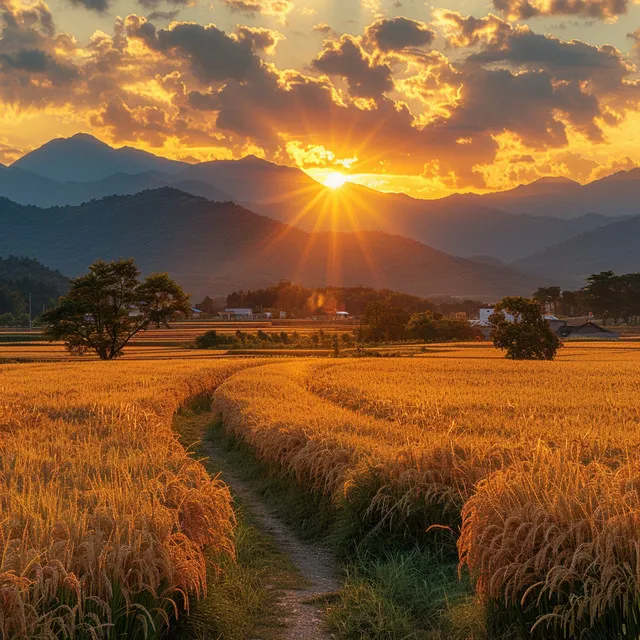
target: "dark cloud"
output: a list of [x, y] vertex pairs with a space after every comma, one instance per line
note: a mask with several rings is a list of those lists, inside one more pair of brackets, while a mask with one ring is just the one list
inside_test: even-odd
[[313, 68], [323, 73], [340, 76], [347, 80], [350, 92], [354, 97], [376, 98], [387, 92], [392, 91], [394, 87], [391, 68], [385, 63], [376, 62], [362, 47], [354, 37], [349, 35], [344, 35], [337, 41], [325, 41], [322, 51], [312, 63]]
[[91, 118], [91, 126], [109, 129], [113, 137], [122, 140], [139, 140], [144, 141], [154, 146], [161, 146], [167, 136], [173, 132], [168, 117], [165, 111], [155, 106], [150, 106], [132, 110], [121, 98], [114, 97], [99, 113]]
[[382, 52], [399, 51], [408, 48], [427, 46], [431, 45], [435, 37], [435, 32], [424, 23], [401, 17], [391, 19], [381, 18], [367, 28], [366, 33], [367, 38]]
[[[163, 29], [138, 15], [116, 20], [113, 33], [96, 32], [82, 49], [71, 37], [56, 32], [51, 13], [41, 0], [23, 8], [17, 0], [0, 0], [0, 104], [16, 104], [29, 109], [72, 108], [111, 140], [160, 146], [166, 143], [218, 148], [237, 152], [258, 146], [271, 159], [287, 157], [288, 148], [320, 149], [339, 158], [358, 158], [353, 170], [421, 175], [438, 179], [455, 188], [483, 185], [483, 168], [498, 159], [506, 163], [502, 135], [511, 142], [524, 172], [534, 151], [563, 152], [574, 131], [597, 143], [603, 142], [602, 122], [617, 126], [628, 109], [637, 109], [639, 94], [632, 64], [616, 49], [536, 34], [528, 28], [491, 15], [478, 19], [447, 11], [437, 11], [433, 25], [456, 53], [433, 51], [433, 30], [420, 23], [404, 19], [376, 19], [359, 38], [349, 34], [325, 41], [310, 67], [315, 73], [283, 69], [261, 58], [272, 52], [283, 35], [274, 30], [243, 26], [228, 34], [214, 26], [182, 22]], [[157, 19], [172, 19], [174, 15], [158, 13]]]
[[[155, 9], [160, 5], [162, 0], [137, 0], [139, 4], [143, 7], [147, 9]], [[194, 0], [166, 0], [168, 4], [175, 6], [186, 7], [190, 6], [194, 4]]]
[[270, 54], [275, 52], [275, 49], [279, 41], [283, 38], [282, 34], [276, 31], [264, 28], [242, 26], [238, 25], [237, 30], [238, 41], [246, 43], [255, 51], [263, 51]]
[[511, 19], [528, 19], [540, 16], [550, 16], [569, 15], [600, 19], [611, 20], [627, 12], [629, 0], [493, 0], [493, 6]]
[[617, 48], [607, 45], [599, 47], [576, 40], [564, 41], [557, 37], [535, 33], [525, 26], [513, 26], [495, 16], [479, 19], [463, 16], [456, 12], [445, 11], [438, 14], [438, 21], [445, 31], [448, 43], [453, 46], [464, 47], [480, 46], [481, 50], [473, 53], [466, 58], [467, 63], [486, 65], [503, 63], [532, 70], [548, 70], [556, 80], [567, 81], [589, 82], [597, 91], [615, 91], [633, 71], [633, 66], [628, 63]]
[[470, 47], [483, 44], [494, 46], [501, 45], [511, 34], [514, 28], [507, 22], [492, 14], [482, 18], [476, 18], [472, 16], [463, 16], [460, 12], [440, 9], [434, 12], [434, 23], [442, 32], [448, 46], [455, 47]]
[[69, 82], [78, 77], [78, 72], [76, 68], [70, 65], [61, 63], [52, 56], [43, 50], [35, 49], [30, 50], [22, 49], [12, 55], [0, 53], [0, 68], [4, 71], [22, 71], [28, 74], [44, 74], [50, 82], [55, 85], [63, 84]]
[[72, 5], [83, 7], [88, 10], [93, 11], [100, 13], [103, 13], [107, 11], [109, 7], [109, 3], [108, 0], [71, 0]]
[[146, 17], [148, 21], [173, 21], [179, 14], [181, 10], [173, 10], [171, 11], [154, 11]]
[[75, 44], [67, 35], [56, 35], [53, 17], [47, 5], [40, 0], [30, 5], [13, 4], [5, 0], [0, 2], [0, 10], [2, 30], [0, 34], [0, 99], [9, 103], [25, 106], [35, 106], [43, 103], [58, 104], [67, 99], [68, 86], [81, 76], [79, 70], [71, 60], [70, 55], [75, 50]]
[[521, 28], [512, 32], [502, 45], [488, 47], [483, 51], [469, 56], [468, 61], [485, 65], [503, 62], [529, 69], [548, 70], [557, 81], [586, 82], [591, 85], [592, 93], [601, 93], [605, 98], [606, 92], [616, 92], [622, 88], [625, 79], [634, 69], [625, 61], [620, 51], [613, 47], [606, 45], [598, 47], [575, 40], [567, 42], [551, 36], [536, 34], [525, 28]]
[[231, 11], [251, 15], [260, 14], [272, 16], [283, 19], [292, 11], [294, 5], [292, 0], [221, 0]]
[[204, 82], [226, 81], [230, 79], [241, 80], [260, 67], [261, 61], [254, 51], [254, 42], [260, 37], [255, 31], [252, 37], [248, 37], [249, 30], [245, 31], [244, 37], [231, 37], [213, 25], [202, 26], [194, 23], [174, 23], [167, 29], [156, 30], [152, 23], [136, 16], [130, 16], [126, 22], [128, 36], [141, 38], [150, 48], [168, 55], [176, 56], [186, 62], [198, 78]]
[[599, 103], [595, 96], [582, 92], [578, 83], [556, 83], [551, 73], [534, 71], [515, 74], [506, 69], [493, 70], [477, 69], [465, 76], [460, 95], [460, 104], [447, 121], [447, 127], [459, 130], [461, 137], [471, 136], [479, 131], [494, 134], [509, 130], [519, 136], [525, 145], [533, 148], [558, 147], [567, 143], [566, 126], [557, 114], [561, 112], [571, 124], [593, 140], [602, 140], [602, 134], [593, 120], [600, 115]]

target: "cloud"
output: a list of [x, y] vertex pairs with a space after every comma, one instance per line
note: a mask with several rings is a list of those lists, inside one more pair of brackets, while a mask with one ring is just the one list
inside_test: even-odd
[[[245, 29], [240, 36], [233, 37], [220, 30], [214, 25], [203, 26], [195, 23], [173, 23], [169, 28], [157, 30], [153, 24], [137, 16], [128, 16], [126, 23], [127, 35], [141, 39], [152, 49], [169, 56], [175, 56], [184, 61], [203, 82], [223, 81], [230, 79], [241, 80], [260, 66], [261, 62], [254, 50], [254, 45], [260, 41], [265, 45], [266, 31]], [[271, 34], [271, 47], [276, 45]]]
[[154, 11], [145, 18], [149, 21], [173, 21], [179, 14], [181, 10], [174, 10], [170, 11]]
[[76, 43], [66, 35], [56, 35], [53, 17], [47, 5], [40, 0], [30, 5], [23, 5], [17, 2], [6, 1], [0, 2], [0, 13], [3, 25], [0, 34], [0, 100], [25, 107], [47, 101], [52, 105], [58, 104], [64, 100], [70, 84], [79, 78], [79, 70], [71, 59], [76, 50]]
[[313, 31], [329, 35], [336, 35], [335, 31], [329, 24], [325, 23], [320, 23], [313, 26]]
[[71, 0], [71, 3], [76, 6], [80, 6], [85, 8], [85, 9], [99, 13], [104, 13], [108, 10], [109, 6], [108, 0]]
[[385, 52], [402, 50], [408, 48], [428, 46], [432, 44], [436, 34], [425, 23], [401, 17], [391, 19], [382, 18], [377, 20], [366, 29], [366, 37], [381, 51]]
[[494, 7], [512, 20], [527, 19], [540, 16], [582, 16], [588, 18], [602, 19], [608, 21], [614, 21], [621, 15], [626, 14], [629, 0], [493, 0]]
[[[445, 10], [436, 11], [432, 25], [406, 19], [376, 18], [360, 37], [348, 34], [323, 41], [320, 51], [301, 69], [280, 68], [270, 56], [283, 36], [271, 29], [240, 25], [228, 33], [215, 26], [176, 21], [164, 29], [136, 14], [115, 21], [112, 33], [98, 31], [82, 46], [67, 34], [57, 33], [51, 12], [41, 0], [24, 6], [17, 0], [0, 0], [0, 106], [30, 112], [57, 108], [94, 127], [97, 133], [111, 140], [156, 147], [177, 154], [184, 145], [192, 148], [191, 153], [236, 156], [250, 149], [270, 159], [307, 163], [353, 161], [352, 171], [420, 175], [451, 188], [482, 187], [507, 168], [511, 176], [530, 176], [539, 169], [538, 158], [545, 154], [565, 152], [573, 139], [604, 146], [607, 127], [618, 126], [630, 110], [638, 111], [639, 93], [633, 64], [617, 49], [535, 33], [526, 25], [514, 25], [495, 15], [476, 18]], [[588, 170], [589, 165], [569, 156], [553, 159], [545, 161], [553, 171]], [[509, 139], [514, 149], [507, 157], [502, 140]], [[432, 47], [444, 41], [448, 48], [438, 51]]]
[[479, 45], [486, 45], [499, 46], [511, 35], [513, 28], [510, 24], [492, 13], [480, 19], [472, 16], [463, 16], [460, 12], [443, 9], [439, 9], [434, 11], [433, 25], [441, 32], [448, 46], [464, 48]]
[[294, 6], [293, 0], [220, 0], [232, 11], [249, 15], [254, 15], [259, 14], [274, 17], [284, 22], [289, 13], [293, 10]]
[[[194, 5], [196, 2], [196, 0], [166, 0], [168, 4], [176, 6], [187, 7]], [[161, 4], [161, 0], [137, 0], [139, 4], [143, 7], [148, 9], [157, 7]]]
[[435, 21], [442, 29], [449, 45], [457, 47], [481, 47], [466, 58], [466, 62], [483, 66], [503, 63], [531, 70], [545, 70], [551, 73], [556, 80], [563, 81], [588, 82], [594, 90], [602, 92], [615, 92], [622, 88], [625, 79], [636, 70], [619, 50], [609, 45], [599, 47], [576, 40], [566, 41], [554, 36], [538, 34], [526, 26], [514, 26], [493, 15], [480, 19], [465, 17], [455, 11], [439, 11]]
[[270, 55], [274, 54], [277, 46], [280, 41], [284, 39], [284, 35], [277, 31], [264, 28], [255, 28], [237, 25], [237, 40], [248, 44], [255, 51], [263, 51]]
[[316, 70], [329, 75], [341, 76], [347, 80], [351, 95], [362, 98], [379, 98], [385, 93], [393, 90], [394, 86], [391, 68], [385, 63], [377, 61], [365, 51], [357, 40], [352, 35], [344, 35], [337, 41], [328, 40], [324, 43], [322, 52], [313, 60], [312, 65]]

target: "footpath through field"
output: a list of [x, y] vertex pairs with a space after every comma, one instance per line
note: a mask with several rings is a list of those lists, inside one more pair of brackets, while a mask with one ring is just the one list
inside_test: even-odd
[[286, 626], [282, 636], [283, 640], [323, 640], [333, 638], [326, 628], [323, 603], [324, 598], [336, 593], [341, 587], [338, 577], [338, 569], [331, 554], [328, 550], [304, 540], [269, 508], [251, 483], [239, 475], [227, 459], [224, 451], [213, 441], [205, 437], [202, 443], [202, 450], [209, 459], [212, 467], [221, 472], [221, 478], [251, 517], [258, 529], [268, 535], [277, 547], [290, 561], [303, 580], [302, 588], [282, 590], [280, 600]]

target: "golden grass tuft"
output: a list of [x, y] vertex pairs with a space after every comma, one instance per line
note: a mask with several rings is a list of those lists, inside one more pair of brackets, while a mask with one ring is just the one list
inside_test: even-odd
[[110, 363], [92, 362], [0, 366], [0, 637], [14, 639], [68, 637], [83, 638], [122, 637], [157, 637], [172, 615], [188, 605], [188, 597], [202, 595], [206, 591], [205, 546], [232, 554], [234, 517], [229, 492], [222, 482], [209, 476], [202, 465], [185, 451], [170, 428], [173, 414], [185, 399], [211, 389], [249, 362], [126, 361]]

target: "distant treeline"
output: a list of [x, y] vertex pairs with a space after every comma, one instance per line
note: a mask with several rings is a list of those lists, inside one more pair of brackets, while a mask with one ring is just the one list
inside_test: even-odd
[[59, 272], [49, 269], [33, 259], [22, 257], [11, 256], [7, 258], [0, 258], [0, 326], [17, 326], [28, 325], [29, 297], [31, 295], [31, 308], [33, 317], [37, 315], [44, 309], [52, 306], [66, 290], [69, 280]]
[[593, 274], [587, 278], [585, 287], [576, 291], [564, 291], [559, 287], [541, 287], [533, 294], [533, 298], [537, 300], [542, 304], [548, 306], [555, 315], [563, 317], [582, 316], [591, 313], [596, 317], [602, 318], [604, 324], [610, 321], [617, 325], [621, 322], [631, 325], [636, 325], [640, 323], [640, 273], [633, 273], [617, 275], [612, 271], [605, 271], [597, 274]]
[[259, 330], [255, 332], [236, 331], [235, 334], [227, 334], [218, 332], [213, 329], [196, 338], [195, 344], [198, 349], [241, 349], [290, 348], [294, 349], [305, 348], [321, 348], [339, 351], [340, 347], [353, 345], [355, 341], [353, 332], [345, 332], [340, 335], [336, 333], [329, 333], [321, 330], [308, 333], [290, 332], [276, 332], [270, 333]]
[[[385, 289], [376, 289], [369, 287], [324, 287], [312, 288], [290, 282], [286, 280], [263, 289], [235, 291], [228, 295], [225, 302], [227, 308], [250, 308], [257, 312], [270, 309], [286, 312], [289, 318], [302, 318], [314, 315], [332, 314], [338, 311], [345, 311], [352, 315], [361, 316], [369, 305], [378, 303], [415, 313], [428, 311], [446, 314], [457, 312], [465, 312], [473, 316], [484, 303], [478, 301], [446, 299], [439, 303], [429, 299]], [[208, 297], [195, 307], [206, 313], [212, 314], [221, 310], [220, 304]]]

